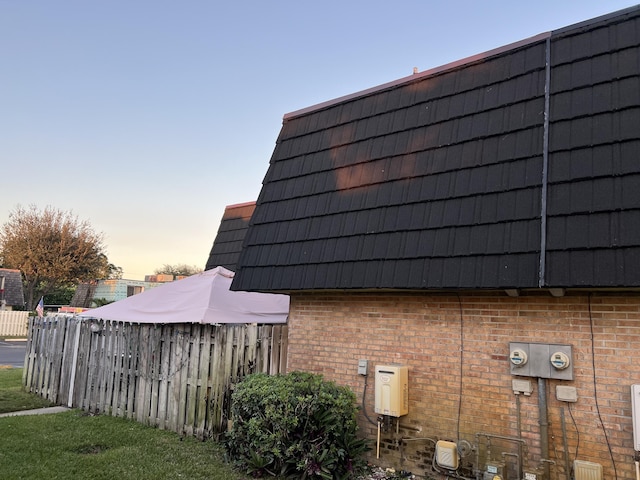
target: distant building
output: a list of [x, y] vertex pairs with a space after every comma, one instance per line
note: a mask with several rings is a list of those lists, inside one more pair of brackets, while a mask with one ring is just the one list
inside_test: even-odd
[[12, 310], [16, 308], [23, 308], [25, 303], [23, 289], [21, 274], [20, 270], [10, 269], [6, 269], [0, 268], [0, 310]]
[[209, 270], [221, 266], [235, 272], [237, 269], [237, 263], [251, 218], [256, 205], [256, 201], [231, 205], [226, 207], [216, 236], [206, 264], [205, 270]]
[[95, 307], [94, 301], [97, 300], [108, 303], [124, 299], [133, 295], [141, 293], [146, 290], [174, 280], [173, 275], [146, 275], [145, 281], [121, 279], [112, 279], [83, 283], [78, 286], [70, 304], [71, 308], [88, 308]]

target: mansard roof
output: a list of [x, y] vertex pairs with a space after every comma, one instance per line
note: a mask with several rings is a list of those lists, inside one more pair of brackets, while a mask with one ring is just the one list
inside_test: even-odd
[[206, 265], [205, 270], [209, 270], [221, 266], [227, 269], [235, 272], [237, 268], [237, 263], [248, 226], [256, 204], [256, 201], [246, 203], [231, 205], [226, 207], [215, 239], [210, 252]]
[[24, 307], [25, 304], [23, 287], [21, 274], [20, 270], [0, 268], [0, 305], [4, 302], [7, 306], [16, 307]]
[[618, 287], [640, 286], [640, 7], [635, 7], [548, 33], [480, 55], [286, 115], [243, 246], [232, 288], [240, 290], [287, 291], [318, 289], [388, 289]]

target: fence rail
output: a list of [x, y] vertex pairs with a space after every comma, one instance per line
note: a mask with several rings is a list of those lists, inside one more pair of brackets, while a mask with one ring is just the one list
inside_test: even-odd
[[207, 325], [191, 324], [135, 324], [107, 321], [90, 321], [61, 316], [29, 319], [29, 332], [23, 377], [23, 383], [28, 390], [61, 405], [133, 419], [148, 425], [203, 439], [227, 429], [232, 386], [247, 374], [257, 372], [273, 374], [284, 373], [286, 367], [287, 325], [245, 324]]
[[0, 311], [0, 336], [19, 336], [26, 337], [28, 328], [28, 318], [29, 312], [25, 311]]

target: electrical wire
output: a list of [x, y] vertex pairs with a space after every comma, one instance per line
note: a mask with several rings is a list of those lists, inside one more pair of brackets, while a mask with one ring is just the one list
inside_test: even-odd
[[596, 375], [595, 351], [594, 328], [594, 320], [593, 322], [591, 299], [593, 294], [589, 292], [588, 299], [588, 309], [590, 325], [591, 343], [591, 347], [592, 353], [591, 357], [592, 363], [592, 376], [594, 395], [596, 410], [603, 432], [608, 449], [611, 461], [614, 471], [614, 475], [616, 480], [618, 479], [616, 464], [613, 455], [607, 432], [602, 419], [598, 399]]
[[365, 400], [366, 396], [367, 384], [369, 383], [367, 382], [368, 374], [363, 377], [365, 378], [363, 391], [362, 400], [362, 410], [365, 417], [372, 425], [376, 426], [379, 424], [371, 420], [367, 413], [366, 408]]
[[571, 405], [572, 404], [568, 403], [568, 407], [569, 413], [573, 423], [576, 433], [576, 446], [575, 451], [574, 458], [577, 458], [580, 442], [580, 433], [575, 419], [573, 413], [571, 409]]

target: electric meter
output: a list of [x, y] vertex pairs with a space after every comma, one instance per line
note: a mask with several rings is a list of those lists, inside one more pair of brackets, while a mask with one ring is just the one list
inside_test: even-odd
[[511, 351], [510, 358], [511, 363], [515, 366], [519, 367], [525, 365], [527, 362], [527, 355], [525, 351], [521, 349], [515, 349]]
[[550, 361], [553, 367], [558, 370], [563, 370], [569, 367], [570, 363], [569, 356], [563, 352], [559, 351], [552, 354], [550, 358]]

